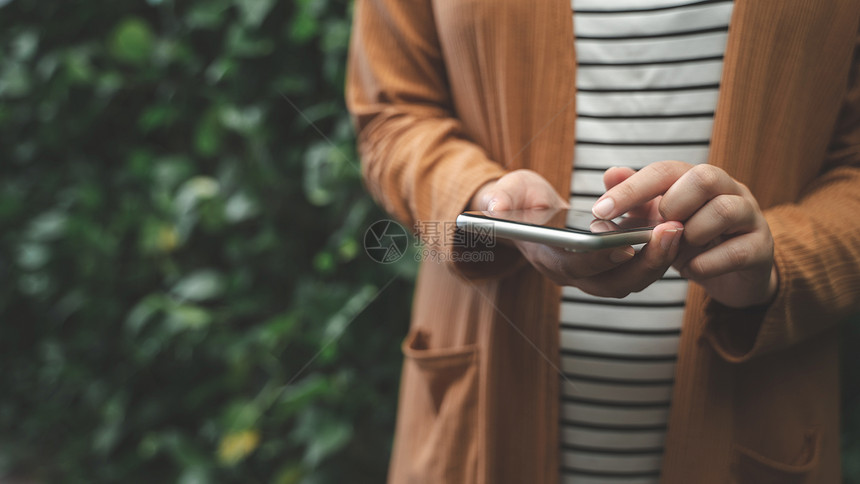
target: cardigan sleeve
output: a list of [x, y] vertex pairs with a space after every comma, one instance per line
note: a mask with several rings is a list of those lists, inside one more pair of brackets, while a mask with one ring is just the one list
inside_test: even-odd
[[860, 309], [860, 35], [858, 35], [843, 103], [820, 175], [805, 191], [797, 203], [779, 205], [764, 211], [775, 242], [774, 257], [779, 279], [779, 290], [770, 305], [755, 309], [738, 310], [725, 307], [713, 301], [707, 303], [704, 335], [719, 354], [729, 362], [740, 363], [796, 344], [832, 327]]
[[492, 249], [493, 262], [471, 262], [466, 252], [489, 247], [480, 241], [467, 248], [455, 234], [454, 221], [480, 187], [506, 173], [502, 165], [490, 159], [484, 149], [469, 139], [463, 125], [454, 112], [443, 56], [438, 39], [431, 3], [426, 0], [357, 0], [355, 8], [346, 86], [346, 100], [355, 124], [363, 177], [370, 193], [385, 210], [417, 233], [432, 252], [458, 274], [465, 277], [489, 277], [505, 270], [518, 255], [514, 248], [498, 246]]

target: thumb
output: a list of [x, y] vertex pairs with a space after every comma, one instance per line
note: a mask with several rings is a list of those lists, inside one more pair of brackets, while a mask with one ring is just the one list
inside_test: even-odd
[[505, 211], [515, 209], [515, 203], [510, 194], [503, 190], [492, 190], [486, 194], [485, 199], [487, 200], [486, 209], [491, 212], [498, 211]]

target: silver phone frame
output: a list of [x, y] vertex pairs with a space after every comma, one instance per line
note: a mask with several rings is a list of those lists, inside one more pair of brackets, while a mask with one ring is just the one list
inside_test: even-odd
[[494, 236], [517, 240], [540, 243], [551, 246], [560, 247], [572, 252], [587, 252], [610, 248], [647, 243], [650, 239], [653, 227], [646, 227], [606, 233], [588, 233], [567, 229], [543, 226], [492, 218], [486, 215], [474, 215], [467, 212], [459, 214], [456, 220], [457, 227], [469, 232], [486, 235], [489, 229]]

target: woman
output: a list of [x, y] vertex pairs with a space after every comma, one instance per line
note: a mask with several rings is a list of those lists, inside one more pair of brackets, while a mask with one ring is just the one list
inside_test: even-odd
[[[860, 225], [853, 217], [860, 208], [860, 66], [857, 50], [860, 4], [855, 0], [735, 0], [732, 10], [705, 164], [655, 160], [636, 172], [628, 167], [609, 169], [602, 177], [608, 191], [593, 206], [594, 215], [608, 218], [635, 208], [664, 218], [644, 250], [570, 254], [531, 244], [464, 247], [456, 244], [451, 233], [427, 240], [446, 257], [423, 262], [417, 283], [410, 334], [407, 338], [397, 428], [389, 478], [391, 482], [652, 482], [676, 483], [771, 482], [840, 483], [836, 322], [857, 309], [860, 295]], [[564, 205], [581, 167], [583, 139], [574, 132], [585, 126], [576, 87], [585, 69], [577, 63], [569, 2], [361, 0], [357, 1], [346, 99], [356, 122], [367, 187], [386, 209], [407, 225], [450, 224], [463, 209], [505, 209]], [[567, 442], [565, 397], [580, 398], [588, 385], [569, 381], [564, 348], [565, 342], [563, 286], [592, 297], [619, 297], [654, 287], [672, 264], [689, 283], [676, 347], [666, 427], [659, 433], [658, 472], [591, 472], [577, 465], [583, 446]], [[463, 252], [492, 250], [493, 262], [466, 262]], [[653, 9], [715, 2], [661, 0]]]

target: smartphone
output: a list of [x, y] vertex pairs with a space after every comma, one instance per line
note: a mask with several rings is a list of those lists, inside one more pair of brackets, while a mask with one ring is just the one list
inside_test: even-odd
[[622, 246], [642, 244], [648, 242], [652, 231], [661, 221], [643, 219], [624, 215], [612, 220], [597, 219], [588, 211], [568, 209], [532, 209], [530, 210], [498, 211], [469, 211], [461, 213], [456, 220], [457, 227], [464, 231], [480, 235], [534, 242], [560, 247], [573, 252], [584, 252]]

